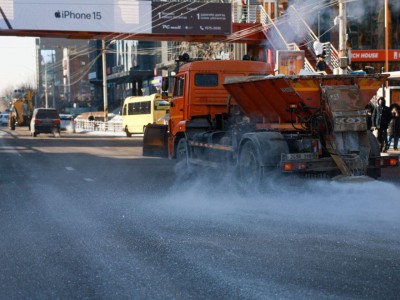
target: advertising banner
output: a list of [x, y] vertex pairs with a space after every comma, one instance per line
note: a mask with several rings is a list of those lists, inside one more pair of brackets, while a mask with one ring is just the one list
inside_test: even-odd
[[152, 33], [170, 34], [196, 34], [200, 35], [209, 34], [214, 34], [227, 35], [231, 33], [232, 22], [231, 3], [190, 2], [152, 2], [152, 18], [153, 22]]
[[90, 0], [69, 2], [64, 0], [43, 0], [39, 1], [33, 0], [0, 0], [0, 30], [22, 30], [96, 32], [152, 34], [150, 33], [167, 34], [214, 34], [227, 35], [231, 33], [231, 4], [227, 3], [173, 2], [159, 2], [127, 0]]
[[2, 12], [0, 15], [0, 29], [23, 30], [46, 30], [69, 31], [119, 32], [134, 33], [151, 33], [151, 2], [147, 1], [105, 0], [86, 0], [82, 2], [76, 1], [70, 3], [64, 0], [41, 0], [40, 2], [33, 0], [0, 0], [0, 7]]
[[279, 74], [290, 75], [295, 75], [299, 74], [300, 70], [304, 68], [304, 51], [293, 51], [286, 50], [282, 51], [277, 51], [277, 66], [278, 72]]

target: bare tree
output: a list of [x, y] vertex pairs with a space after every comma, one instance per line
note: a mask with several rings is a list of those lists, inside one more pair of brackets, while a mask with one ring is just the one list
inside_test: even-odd
[[17, 93], [15, 93], [15, 90], [23, 90], [28, 91], [26, 90], [31, 90], [35, 91], [34, 87], [30, 84], [28, 83], [24, 83], [15, 88], [16, 87], [8, 86], [3, 89], [0, 95], [0, 111], [5, 111], [5, 109], [9, 109], [11, 107], [11, 103], [13, 99]]
[[13, 93], [14, 89], [12, 86], [7, 86], [7, 87], [3, 89], [1, 94], [0, 97], [0, 111], [5, 111], [5, 110], [10, 108], [10, 103], [12, 100]]
[[220, 42], [198, 43], [182, 42], [179, 47], [178, 51], [180, 55], [184, 53], [188, 53], [191, 58], [196, 59], [208, 60], [217, 59], [226, 59], [222, 55], [226, 56], [227, 54], [229, 59], [232, 59], [233, 55], [232, 48], [233, 48], [232, 44], [224, 43]]

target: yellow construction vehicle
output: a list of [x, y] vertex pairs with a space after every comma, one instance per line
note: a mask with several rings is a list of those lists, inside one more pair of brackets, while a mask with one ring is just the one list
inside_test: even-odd
[[16, 90], [14, 92], [14, 96], [11, 103], [11, 108], [8, 121], [9, 128], [14, 131], [16, 126], [29, 126], [33, 111], [34, 107], [33, 106], [33, 102], [34, 92], [31, 90]]

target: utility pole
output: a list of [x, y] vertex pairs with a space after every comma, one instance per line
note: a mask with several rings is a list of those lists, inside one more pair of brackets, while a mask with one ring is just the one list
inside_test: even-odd
[[69, 104], [71, 103], [71, 87], [70, 74], [71, 76], [70, 69], [70, 51], [68, 47], [64, 48], [63, 49], [63, 66], [64, 86], [64, 95], [66, 95], [66, 98]]
[[388, 23], [389, 15], [388, 0], [385, 0], [384, 5], [385, 5], [384, 9], [385, 17], [384, 21], [385, 31], [385, 68], [386, 72], [389, 72], [389, 65], [388, 58], [389, 54], [388, 50], [389, 44], [389, 25]]
[[346, 5], [344, 1], [345, 0], [339, 0], [339, 74], [347, 74], [348, 61], [347, 46], [347, 35], [346, 30], [347, 26], [346, 9]]
[[108, 107], [107, 88], [107, 83], [106, 64], [106, 52], [105, 41], [103, 38], [102, 43], [102, 63], [103, 83], [103, 88], [104, 108], [104, 122], [108, 122]]
[[40, 39], [38, 38], [35, 39], [36, 49], [36, 91], [34, 97], [34, 106], [35, 108], [38, 107], [38, 98], [40, 86], [41, 81], [40, 80], [40, 72], [41, 68], [40, 59]]
[[54, 76], [55, 76], [54, 70], [55, 66], [55, 50], [52, 50], [52, 102], [53, 108], [56, 108], [55, 99], [55, 80]]
[[44, 66], [45, 68], [45, 108], [48, 108], [48, 91], [47, 76], [47, 66], [46, 62]]

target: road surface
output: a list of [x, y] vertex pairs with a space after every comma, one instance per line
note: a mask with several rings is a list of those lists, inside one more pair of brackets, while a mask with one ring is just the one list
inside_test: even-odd
[[32, 139], [24, 127], [13, 131], [0, 128], [0, 244], [2, 251], [0, 258], [0, 298], [5, 299], [279, 299], [398, 299], [400, 292], [400, 206], [398, 170], [385, 172], [381, 181], [347, 183], [289, 178], [270, 178], [265, 192], [246, 192], [236, 188], [235, 180], [229, 173], [200, 171], [197, 176], [186, 178], [179, 175], [179, 166], [166, 159], [141, 157], [141, 137], [118, 137], [65, 133], [59, 138], [44, 134]]

